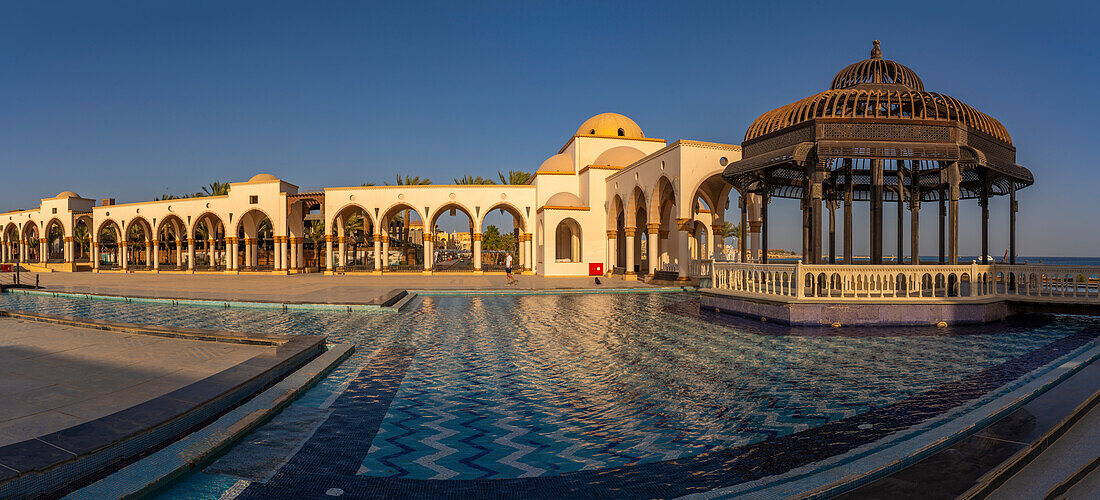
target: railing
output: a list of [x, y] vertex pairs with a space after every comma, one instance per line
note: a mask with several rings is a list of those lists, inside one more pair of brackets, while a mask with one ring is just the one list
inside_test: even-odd
[[712, 288], [755, 295], [861, 301], [882, 299], [897, 300], [937, 300], [950, 299], [969, 300], [985, 297], [1048, 298], [1052, 300], [1100, 303], [1100, 267], [1041, 265], [972, 264], [964, 265], [805, 265], [800, 262], [791, 264], [762, 264], [727, 262], [712, 262]]
[[665, 272], [679, 272], [679, 269], [676, 263], [672, 262], [667, 254], [663, 254], [659, 259], [659, 263], [658, 270]]
[[710, 259], [691, 259], [689, 266], [689, 276], [696, 278], [710, 277], [712, 273], [712, 269], [711, 269], [713, 261]]

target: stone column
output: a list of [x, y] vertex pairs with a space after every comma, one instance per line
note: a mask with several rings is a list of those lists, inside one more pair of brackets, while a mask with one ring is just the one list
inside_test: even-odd
[[531, 233], [527, 233], [527, 237], [524, 238], [525, 242], [527, 245], [527, 256], [530, 261], [526, 267], [532, 271], [535, 270], [535, 263], [537, 259], [535, 257], [535, 238]]
[[471, 236], [473, 247], [473, 255], [474, 271], [482, 271], [481, 243], [482, 233], [478, 232], [476, 233], [472, 233]]
[[606, 230], [607, 247], [605, 269], [605, 274], [612, 272], [616, 264], [617, 244], [617, 230]]
[[[176, 264], [177, 268], [183, 268], [183, 241], [177, 238], [175, 242], [176, 244]], [[97, 253], [98, 256], [98, 250]]]
[[717, 260], [719, 256], [724, 255], [724, 239], [722, 234], [723, 232], [724, 221], [721, 220], [714, 224], [711, 229], [712, 239], [712, 247], [711, 260]]
[[285, 270], [285, 251], [284, 236], [273, 236], [275, 257], [274, 268], [276, 270]]
[[290, 260], [289, 258], [288, 270], [293, 269], [298, 269], [300, 267], [300, 253], [297, 241], [298, 237], [289, 237], [288, 241]]
[[239, 259], [239, 237], [226, 237], [227, 255], [227, 270], [237, 270], [240, 268]]
[[346, 236], [338, 236], [339, 251], [338, 255], [339, 257], [337, 264], [342, 267], [347, 267], [347, 253]]
[[122, 270], [127, 270], [129, 267], [128, 259], [129, 261], [129, 255], [128, 240], [122, 240], [118, 242], [119, 256]]
[[389, 262], [389, 234], [381, 234], [382, 242], [382, 253], [380, 257], [383, 268], [388, 268]]
[[73, 243], [73, 238], [70, 236], [64, 236], [63, 239], [63, 245], [64, 261], [71, 264], [74, 260]]
[[194, 271], [195, 267], [195, 242], [194, 238], [188, 238], [188, 270]]
[[635, 274], [634, 268], [635, 264], [635, 257], [634, 253], [635, 243], [635, 237], [636, 227], [625, 227], [624, 232], [626, 239], [626, 252], [625, 275], [630, 276]]
[[334, 265], [334, 246], [333, 237], [330, 233], [325, 235], [326, 245], [326, 269], [329, 271], [333, 271], [335, 266]]
[[154, 270], [159, 270], [160, 266], [160, 261], [159, 240], [152, 240], [152, 244], [153, 256], [152, 265]]
[[153, 258], [153, 254], [152, 241], [147, 239], [145, 241], [146, 266], [152, 266]]
[[48, 260], [49, 251], [48, 246], [48, 238], [39, 238], [39, 262], [45, 264]]
[[689, 274], [691, 257], [690, 257], [688, 240], [694, 225], [694, 221], [690, 218], [676, 218], [677, 228], [678, 266], [678, 281], [690, 281], [690, 276]]
[[423, 250], [424, 254], [423, 261], [423, 267], [425, 272], [429, 272], [433, 269], [434, 259], [434, 252], [433, 247], [434, 235], [428, 231], [423, 234]]
[[381, 271], [383, 267], [382, 264], [382, 235], [377, 233], [373, 235], [374, 261], [374, 269], [377, 271]]
[[99, 242], [91, 238], [90, 243], [90, 256], [92, 263], [92, 268], [98, 270], [99, 266]]
[[648, 223], [646, 227], [647, 233], [647, 245], [648, 267], [648, 272], [651, 277], [654, 276], [659, 267], [659, 243], [660, 223]]

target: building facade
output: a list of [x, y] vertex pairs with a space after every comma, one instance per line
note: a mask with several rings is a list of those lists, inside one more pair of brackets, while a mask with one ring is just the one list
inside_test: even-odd
[[[707, 260], [758, 253], [759, 213], [752, 194], [742, 199], [721, 176], [726, 165], [741, 160], [740, 146], [687, 140], [672, 142], [646, 137], [636, 122], [620, 114], [603, 113], [586, 120], [558, 151], [539, 166], [527, 185], [414, 185], [334, 187], [302, 192], [297, 185], [265, 173], [231, 185], [225, 195], [118, 204], [107, 198], [99, 203], [68, 190], [42, 200], [38, 208], [0, 213], [2, 262], [23, 264], [35, 271], [280, 273], [323, 272], [335, 273], [436, 272], [438, 221], [441, 214], [463, 212], [472, 224], [466, 235], [450, 234], [462, 243], [440, 242], [440, 249], [457, 247], [470, 252], [470, 265], [461, 268], [477, 273], [491, 269], [482, 263], [482, 238], [487, 215], [496, 209], [512, 216], [510, 249], [519, 269], [547, 276], [587, 276], [592, 274], [655, 275], [662, 273], [684, 280], [701, 274]], [[747, 234], [737, 252], [722, 247], [724, 225], [732, 206]]]

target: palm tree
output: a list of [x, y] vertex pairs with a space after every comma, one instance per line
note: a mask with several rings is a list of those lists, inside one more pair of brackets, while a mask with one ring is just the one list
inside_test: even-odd
[[318, 267], [321, 267], [321, 242], [325, 241], [325, 225], [323, 221], [318, 220], [313, 222], [305, 229], [306, 237], [312, 240], [313, 244], [315, 259]]
[[721, 233], [721, 241], [723, 248], [726, 238], [735, 238], [740, 240], [742, 232], [742, 227], [738, 224], [734, 224], [728, 221], [723, 221], [722, 225], [719, 226]]
[[454, 183], [457, 185], [492, 185], [496, 183], [491, 179], [484, 178], [480, 176], [474, 177], [468, 174], [461, 178], [454, 178]]
[[507, 172], [507, 178], [503, 172], [497, 172], [500, 179], [500, 183], [506, 185], [526, 185], [531, 180], [532, 176], [531, 172], [512, 170]]
[[76, 246], [77, 252], [76, 259], [82, 258], [86, 252], [86, 248], [89, 242], [90, 232], [87, 226], [83, 224], [79, 224], [74, 230], [74, 240], [77, 244]]
[[206, 196], [214, 196], [227, 195], [229, 191], [230, 186], [228, 182], [215, 181], [206, 186], [201, 187]]

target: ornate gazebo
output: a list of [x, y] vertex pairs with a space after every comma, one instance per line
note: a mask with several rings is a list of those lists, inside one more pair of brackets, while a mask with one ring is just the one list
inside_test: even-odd
[[[914, 70], [884, 58], [876, 39], [870, 58], [850, 65], [835, 75], [830, 89], [760, 115], [749, 127], [742, 142], [743, 160], [728, 164], [722, 176], [743, 194], [759, 194], [762, 199], [762, 262], [768, 262], [768, 205], [771, 197], [802, 199], [803, 229], [803, 261], [811, 264], [836, 263], [835, 210], [843, 204], [843, 261], [852, 264], [852, 206], [855, 201], [870, 201], [870, 230], [871, 264], [883, 263], [883, 214], [885, 201], [897, 202], [898, 232], [898, 262], [903, 262], [904, 208], [909, 208], [912, 264], [919, 264], [919, 211], [922, 200], [939, 204], [939, 263], [958, 264], [959, 199], [977, 199], [982, 213], [982, 263], [988, 253], [988, 201], [991, 196], [1010, 195], [1010, 263], [1015, 263], [1015, 191], [1033, 183], [1032, 172], [1016, 163], [1016, 154], [1009, 133], [999, 121], [950, 96], [927, 91]], [[828, 209], [829, 255], [822, 253], [823, 209]]]

